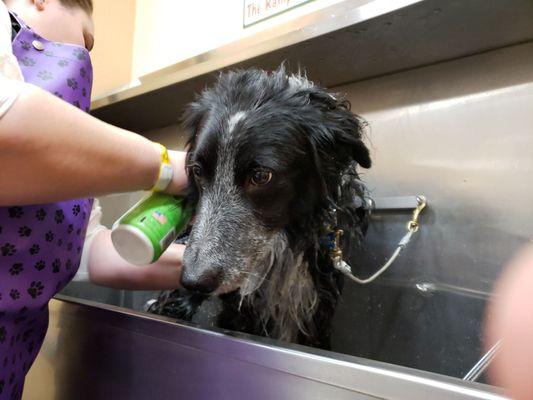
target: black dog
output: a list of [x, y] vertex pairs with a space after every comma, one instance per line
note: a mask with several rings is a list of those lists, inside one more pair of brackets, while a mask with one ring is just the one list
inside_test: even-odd
[[362, 140], [363, 122], [350, 112], [350, 103], [316, 86], [300, 74], [288, 75], [282, 67], [273, 73], [255, 69], [222, 73], [214, 87], [205, 90], [187, 109], [184, 115], [184, 126], [189, 133], [187, 165], [192, 199], [197, 203], [195, 218], [185, 253], [181, 283], [189, 292], [182, 289], [161, 295], [150, 311], [183, 319], [191, 319], [200, 303], [208, 296], [217, 295], [222, 301], [223, 308], [217, 316], [219, 327], [320, 347], [328, 348], [332, 319], [342, 285], [342, 275], [332, 267], [326, 239], [332, 228], [341, 228], [345, 233], [342, 241], [344, 254], [357, 248], [366, 229], [368, 215], [363, 205], [365, 189], [356, 172], [356, 165], [369, 169], [371, 163], [369, 152]]

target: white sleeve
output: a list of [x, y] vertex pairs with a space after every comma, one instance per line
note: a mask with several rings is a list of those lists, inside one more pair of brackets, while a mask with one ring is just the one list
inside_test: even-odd
[[11, 22], [9, 13], [3, 1], [0, 1], [0, 118], [4, 115], [14, 102], [18, 96], [21, 89], [21, 81], [23, 81], [23, 77], [17, 61], [13, 54], [11, 39]]
[[88, 266], [91, 247], [94, 240], [98, 233], [107, 228], [101, 224], [102, 214], [102, 210], [98, 199], [94, 199], [93, 206], [90, 216], [85, 240], [84, 244], [79, 268], [73, 280], [78, 282], [83, 281], [89, 281], [89, 273]]

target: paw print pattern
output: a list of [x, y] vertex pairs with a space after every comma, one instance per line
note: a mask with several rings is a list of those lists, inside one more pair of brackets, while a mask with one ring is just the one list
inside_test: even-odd
[[14, 385], [12, 388], [11, 395], [11, 399], [14, 400], [19, 399], [20, 397], [20, 390], [18, 385]]
[[31, 336], [31, 335], [34, 331], [34, 330], [30, 328], [23, 333], [22, 338], [22, 342], [25, 343], [26, 343]]
[[45, 210], [42, 208], [40, 208], [36, 213], [36, 219], [39, 221], [44, 221], [44, 220], [46, 216], [47, 215]]
[[28, 237], [31, 235], [32, 231], [28, 226], [23, 226], [19, 228], [18, 232], [20, 237]]
[[36, 244], [33, 244], [31, 248], [29, 249], [29, 253], [32, 255], [36, 255], [38, 254], [40, 250], [40, 246]]
[[23, 57], [21, 61], [22, 64], [27, 67], [32, 67], [36, 65], [36, 61], [32, 58], [30, 57]]
[[73, 53], [74, 56], [79, 60], [86, 60], [86, 54], [80, 49], [75, 49]]
[[45, 269], [46, 265], [44, 261], [45, 260], [39, 260], [39, 261], [35, 263], [34, 267], [37, 271], [41, 271]]
[[51, 72], [44, 70], [42, 71], [40, 71], [37, 75], [38, 78], [44, 81], [48, 81], [54, 78], [53, 74]]
[[13, 264], [9, 271], [9, 273], [13, 276], [19, 275], [23, 270], [24, 269], [22, 263], [16, 263], [14, 264]]
[[[26, 304], [37, 311], [57, 286], [59, 289], [67, 284], [68, 277], [75, 272], [79, 259], [75, 251], [82, 252], [80, 235], [86, 231], [82, 219], [88, 220], [90, 207], [86, 200], [61, 203], [59, 207], [47, 206], [11, 207], [0, 210], [0, 214], [6, 219], [5, 223], [0, 222], [4, 229], [0, 229], [0, 270], [3, 262], [6, 281], [27, 280], [21, 285], [7, 286], [0, 297], [0, 308], [6, 305], [13, 308], [13, 319], [17, 319], [18, 325], [2, 327], [3, 318], [0, 314], [0, 347], [8, 346], [12, 336], [17, 352], [10, 351], [3, 368], [4, 355], [0, 357], [0, 390], [7, 399], [13, 389], [17, 396], [21, 395], [22, 376], [30, 367], [28, 360], [36, 353], [40, 344], [40, 335], [44, 331], [41, 320], [29, 310], [25, 313], [17, 314], [18, 309]], [[20, 63], [40, 82], [50, 87], [55, 95], [82, 109], [86, 108], [90, 98], [90, 88], [87, 82], [91, 81], [91, 68], [82, 63], [78, 64], [78, 60], [87, 60], [88, 55], [86, 51], [43, 41], [47, 49], [39, 53], [33, 50], [31, 34], [25, 37], [26, 43], [14, 43], [21, 53]], [[48, 64], [41, 66], [38, 53]], [[54, 92], [60, 85], [64, 89]], [[12, 328], [17, 331], [13, 336]], [[26, 51], [21, 52], [21, 45]]]
[[27, 41], [21, 40], [20, 43], [21, 43], [21, 47], [25, 50], [27, 51], [31, 49], [31, 44]]
[[14, 207], [10, 207], [8, 210], [9, 217], [13, 219], [19, 219], [23, 216], [24, 212], [22, 208], [23, 207], [16, 206]]
[[77, 80], [73, 78], [69, 78], [68, 80], [67, 78], [67, 86], [71, 88], [72, 90], [76, 90], [78, 88], [78, 84]]
[[61, 263], [60, 259], [55, 259], [52, 264], [52, 272], [55, 273], [59, 273], [60, 271]]
[[3, 344], [5, 341], [7, 336], [7, 332], [5, 327], [4, 326], [0, 326], [0, 344]]
[[9, 243], [5, 243], [0, 249], [2, 256], [13, 256], [17, 251], [16, 247], [13, 244]]
[[55, 216], [54, 218], [57, 224], [61, 224], [64, 221], [65, 217], [63, 210], [58, 210], [55, 212]]
[[21, 323], [22, 322], [26, 321], [28, 318], [28, 316], [24, 315], [22, 316], [20, 316], [16, 317], [14, 321], [15, 325], [17, 325]]
[[28, 294], [34, 299], [42, 295], [44, 289], [44, 285], [39, 281], [35, 281], [31, 282], [30, 286], [27, 290]]
[[53, 241], [55, 236], [53, 232], [52, 231], [48, 231], [47, 233], [46, 231], [45, 238], [46, 242], [51, 242]]

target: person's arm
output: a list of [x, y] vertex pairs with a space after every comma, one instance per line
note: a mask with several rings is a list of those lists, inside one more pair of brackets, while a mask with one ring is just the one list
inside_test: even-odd
[[95, 198], [91, 212], [79, 268], [73, 280], [79, 282], [85, 282], [90, 281], [95, 284], [118, 289], [141, 290], [155, 290], [174, 289], [179, 286], [183, 250], [185, 246], [179, 245], [172, 245], [162, 256], [157, 263], [145, 266], [139, 266], [133, 265], [123, 260], [113, 247], [110, 235], [110, 230], [101, 224], [102, 210], [99, 201]]
[[175, 289], [180, 286], [181, 269], [184, 245], [172, 244], [163, 254], [158, 261], [153, 264], [142, 266], [133, 265], [124, 260], [115, 250], [111, 241], [111, 231], [106, 228], [97, 233], [91, 245], [88, 263], [88, 273], [90, 281], [95, 284], [112, 288], [131, 290], [160, 290]]
[[[11, 24], [8, 11], [4, 3], [0, 3], [0, 206], [17, 204], [42, 203], [80, 197], [94, 196], [99, 194], [152, 188], [159, 171], [160, 150], [145, 138], [98, 121], [53, 95], [23, 81], [22, 75], [12, 51], [11, 40]], [[175, 173], [175, 179], [167, 190], [176, 194], [184, 184], [183, 162], [184, 153], [172, 152], [171, 157]]]
[[[50, 94], [34, 86], [21, 83], [23, 87], [13, 105], [0, 120], [0, 201], [0, 205], [42, 203], [111, 193], [150, 189], [156, 181], [160, 165], [160, 152], [153, 142], [141, 136], [110, 125], [92, 117]], [[186, 184], [184, 168], [185, 152], [172, 152], [171, 159], [174, 166], [174, 180], [166, 191], [177, 194]]]

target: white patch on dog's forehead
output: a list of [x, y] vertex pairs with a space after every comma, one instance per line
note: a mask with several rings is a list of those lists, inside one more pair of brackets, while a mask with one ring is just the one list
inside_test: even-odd
[[235, 128], [235, 127], [241, 119], [242, 120], [246, 115], [247, 114], [243, 111], [238, 111], [240, 112], [237, 112], [230, 117], [228, 121], [228, 133], [232, 134], [231, 133]]
[[235, 167], [236, 149], [232, 139], [234, 138], [233, 131], [238, 123], [246, 116], [246, 112], [242, 111], [238, 111], [228, 118], [228, 130], [223, 133], [219, 138], [217, 153], [217, 162], [215, 176], [216, 185], [226, 190], [233, 186], [234, 171]]

